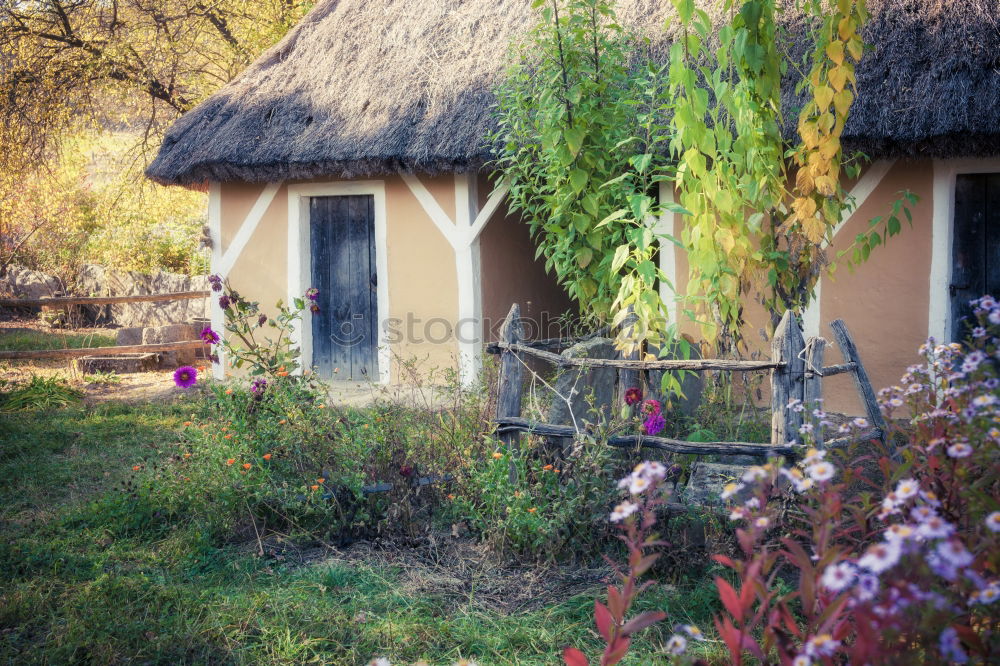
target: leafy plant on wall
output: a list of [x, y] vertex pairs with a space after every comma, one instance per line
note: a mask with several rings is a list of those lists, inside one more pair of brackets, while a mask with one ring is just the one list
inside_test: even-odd
[[[511, 202], [531, 226], [539, 251], [584, 311], [615, 324], [634, 311], [637, 323], [618, 340], [624, 350], [645, 342], [659, 343], [677, 332], [656, 287], [668, 279], [654, 264], [658, 240], [679, 243], [686, 252], [690, 270], [687, 290], [681, 297], [687, 315], [700, 323], [704, 336], [729, 352], [739, 349], [745, 299], [755, 297], [769, 310], [774, 324], [787, 309], [800, 312], [808, 306], [823, 268], [834, 268], [823, 250], [852, 202], [840, 179], [858, 177], [864, 156], [845, 154], [840, 140], [856, 93], [855, 68], [865, 50], [859, 32], [867, 18], [865, 0], [805, 0], [793, 8], [772, 0], [719, 0], [721, 19], [714, 21], [694, 0], [671, 0], [676, 13], [668, 64], [662, 68], [643, 60], [632, 39], [616, 21], [612, 3], [599, 0], [537, 0], [542, 19], [498, 92], [498, 169], [511, 185]], [[867, 260], [870, 250], [901, 230], [900, 217], [916, 199], [907, 192], [886, 216], [876, 218], [847, 251], [849, 265]], [[781, 81], [790, 66], [803, 71], [798, 93], [804, 98], [794, 142], [785, 139]], [[796, 62], [778, 46], [789, 41], [783, 32], [781, 14], [793, 9], [806, 15], [809, 42], [803, 62]], [[657, 234], [652, 220], [666, 212], [682, 213], [680, 239]], [[677, 203], [655, 201], [652, 185], [667, 179], [677, 192]]]

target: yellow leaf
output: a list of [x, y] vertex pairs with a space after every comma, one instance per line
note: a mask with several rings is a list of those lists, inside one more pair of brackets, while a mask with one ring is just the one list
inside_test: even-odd
[[834, 91], [828, 86], [823, 85], [815, 88], [813, 95], [820, 112], [823, 113], [827, 111], [834, 96]]
[[808, 169], [799, 169], [796, 174], [796, 187], [802, 195], [808, 195], [812, 193], [815, 188], [814, 180]]
[[805, 146], [810, 149], [815, 148], [818, 144], [820, 139], [818, 129], [815, 121], [809, 121], [801, 122], [799, 128], [799, 133]]
[[841, 65], [844, 60], [844, 41], [835, 40], [826, 45], [826, 56], [837, 65]]
[[840, 150], [840, 140], [834, 137], [829, 137], [820, 145], [819, 150], [820, 155], [826, 160], [832, 160]]
[[821, 194], [825, 196], [831, 196], [835, 194], [836, 190], [836, 181], [830, 175], [823, 175], [816, 178], [815, 181], [816, 190]]
[[854, 99], [853, 94], [850, 89], [845, 88], [834, 95], [833, 104], [839, 116], [846, 116]]
[[731, 253], [736, 244], [732, 232], [727, 229], [721, 228], [716, 231], [715, 237], [719, 244], [727, 254]]
[[825, 134], [828, 134], [835, 124], [835, 119], [832, 113], [824, 113], [817, 118], [817, 125], [821, 132]]
[[843, 90], [848, 78], [848, 70], [841, 65], [830, 70], [828, 74], [828, 78], [830, 83], [837, 92]]
[[797, 218], [805, 224], [806, 219], [814, 216], [817, 208], [816, 203], [812, 198], [806, 197], [799, 197], [793, 201], [792, 206]]
[[854, 36], [857, 25], [854, 19], [850, 17], [846, 17], [841, 19], [838, 25], [838, 34], [841, 40], [845, 41], [849, 41], [852, 36]]
[[863, 43], [858, 37], [852, 37], [847, 43], [847, 49], [856, 62], [861, 59], [863, 52]]
[[826, 225], [814, 216], [800, 220], [804, 234], [811, 243], [818, 244], [822, 242], [826, 231]]

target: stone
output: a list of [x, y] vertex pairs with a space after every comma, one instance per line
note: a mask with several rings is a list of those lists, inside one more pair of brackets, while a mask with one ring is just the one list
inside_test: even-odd
[[131, 327], [127, 328], [122, 328], [117, 330], [116, 343], [119, 346], [126, 346], [143, 344], [143, 335], [144, 329], [140, 327]]
[[36, 299], [52, 296], [64, 289], [60, 280], [56, 277], [20, 266], [12, 264], [7, 267], [6, 274], [0, 278], [0, 292], [13, 298]]
[[[142, 344], [163, 344], [197, 339], [198, 334], [193, 326], [189, 324], [169, 324], [171, 325], [144, 328], [142, 334]], [[174, 367], [195, 363], [195, 349], [160, 352], [160, 367]]]
[[[725, 486], [730, 483], [739, 483], [742, 476], [747, 469], [747, 466], [727, 464], [697, 462], [692, 471], [687, 484], [682, 493], [682, 499], [686, 504], [705, 506], [717, 506], [727, 504], [719, 497]], [[741, 503], [752, 496], [750, 489], [746, 488], [731, 498], [730, 503]]]
[[[92, 296], [107, 296], [170, 293], [210, 289], [207, 276], [190, 276], [162, 271], [149, 275], [136, 272], [125, 272], [113, 271], [97, 264], [87, 264], [82, 267], [77, 279], [77, 294]], [[128, 327], [146, 327], [182, 323], [209, 316], [209, 298], [169, 301], [120, 304], [104, 306], [92, 306], [91, 315], [95, 323]]]
[[[616, 402], [617, 370], [613, 368], [592, 368], [568, 367], [563, 370], [554, 383], [555, 393], [547, 420], [551, 423], [562, 425], [576, 425], [581, 431], [584, 422], [595, 422], [601, 419], [607, 420], [611, 418]], [[612, 340], [598, 337], [575, 344], [561, 353], [566, 358], [598, 358], [611, 359], [619, 357]], [[569, 404], [561, 397], [569, 399]], [[592, 410], [597, 410], [596, 415]]]
[[156, 369], [158, 363], [157, 354], [147, 353], [135, 353], [133, 354], [124, 354], [113, 356], [87, 356], [76, 359], [75, 364], [77, 371], [85, 374], [108, 373], [124, 374], [150, 371]]

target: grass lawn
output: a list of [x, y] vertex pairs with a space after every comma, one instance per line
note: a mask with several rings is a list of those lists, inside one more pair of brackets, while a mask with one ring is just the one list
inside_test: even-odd
[[0, 329], [0, 350], [7, 351], [68, 349], [116, 346], [116, 340], [114, 336], [97, 333], [77, 333], [54, 331], [32, 330], [23, 328]]
[[[474, 658], [481, 664], [554, 664], [561, 646], [571, 642], [596, 655], [597, 646], [590, 616], [599, 581], [521, 608], [506, 608], [474, 585], [435, 584], [430, 567], [425, 572], [379, 556], [360, 558], [327, 550], [313, 558], [258, 556], [252, 535], [223, 542], [202, 532], [197, 524], [153, 520], [140, 526], [107, 512], [109, 504], [97, 502], [129, 477], [132, 466], [151, 459], [175, 442], [183, 421], [208, 409], [194, 398], [169, 403], [136, 405], [117, 403], [0, 415], [0, 613], [0, 663], [145, 663], [281, 664], [300, 663], [363, 664], [374, 656], [390, 656], [396, 664], [425, 659], [434, 664], [450, 664], [458, 657]], [[697, 586], [654, 586], [641, 605], [668, 610], [670, 623], [689, 622], [710, 629], [715, 596], [708, 578]], [[653, 652], [670, 634], [670, 625], [645, 632], [628, 664], [662, 663], [667, 660]], [[722, 664], [720, 644], [701, 644], [702, 656]], [[545, 574], [524, 569], [525, 580], [544, 580]], [[436, 566], [447, 582], [448, 561]]]

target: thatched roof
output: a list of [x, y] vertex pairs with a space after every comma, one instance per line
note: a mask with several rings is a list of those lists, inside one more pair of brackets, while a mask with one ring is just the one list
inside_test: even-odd
[[[147, 175], [160, 182], [190, 184], [212, 179], [254, 181], [327, 175], [350, 176], [392, 172], [398, 169], [438, 172], [479, 166], [487, 157], [483, 139], [491, 124], [492, 89], [504, 71], [509, 41], [526, 31], [533, 20], [529, 0], [320, 0], [299, 25], [237, 78], [180, 119], [170, 129]], [[1000, 0], [868, 0], [872, 16], [864, 36], [876, 49], [866, 55], [858, 71], [859, 97], [845, 132], [845, 142], [872, 155], [964, 156], [1000, 154]], [[665, 0], [618, 0], [621, 21], [663, 45], [662, 29], [670, 4]]]

